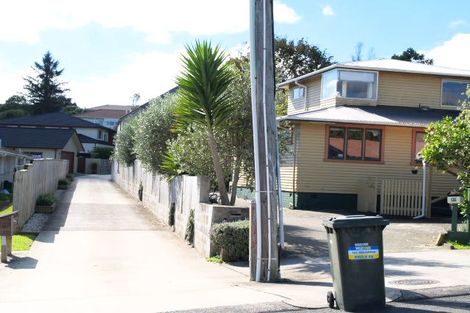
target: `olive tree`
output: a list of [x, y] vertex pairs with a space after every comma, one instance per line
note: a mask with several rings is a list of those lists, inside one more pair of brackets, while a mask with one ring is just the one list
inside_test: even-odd
[[137, 120], [133, 119], [123, 125], [120, 131], [115, 135], [114, 140], [115, 148], [113, 154], [113, 158], [120, 163], [130, 166], [136, 158], [134, 147], [135, 143], [135, 134], [137, 127]]
[[169, 94], [169, 95], [152, 100], [148, 108], [135, 119], [137, 126], [135, 133], [135, 147], [134, 149], [138, 159], [142, 162], [143, 167], [148, 170], [154, 172], [161, 172], [161, 167], [164, 156], [167, 149], [167, 141], [175, 137], [177, 135], [172, 131], [172, 127], [175, 121], [174, 116], [175, 108], [179, 100], [178, 94]]

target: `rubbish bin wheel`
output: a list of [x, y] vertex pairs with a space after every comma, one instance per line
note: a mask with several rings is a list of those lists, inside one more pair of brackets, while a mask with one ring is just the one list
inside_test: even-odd
[[329, 307], [330, 308], [334, 308], [335, 306], [335, 299], [333, 295], [333, 292], [332, 291], [328, 291], [327, 294], [327, 300]]

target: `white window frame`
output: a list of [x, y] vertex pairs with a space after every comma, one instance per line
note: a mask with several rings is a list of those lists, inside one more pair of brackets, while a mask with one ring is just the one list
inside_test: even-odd
[[[334, 71], [336, 71], [338, 77], [338, 70], [340, 70], [336, 68], [322, 73], [321, 75], [320, 82], [321, 80], [320, 87], [320, 101], [331, 99], [332, 99], [336, 98], [338, 93], [336, 89], [334, 96], [330, 97], [323, 97], [323, 92], [324, 78], [323, 80], [324, 74]], [[338, 79], [336, 81], [336, 85], [338, 80]]]
[[[292, 96], [293, 100], [301, 99], [305, 97], [305, 88], [303, 87], [297, 86], [293, 88], [293, 92]], [[297, 96], [296, 96], [296, 91], [298, 91], [302, 94]], [[300, 92], [300, 89], [302, 91]]]
[[[380, 76], [379, 71], [361, 70], [357, 69], [341, 68], [336, 68], [329, 71], [322, 73], [321, 79], [320, 90], [320, 101], [336, 98], [352, 100], [362, 100], [377, 101], [378, 99], [378, 92]], [[337, 79], [336, 80], [338, 83], [339, 79], [339, 72], [342, 71], [360, 72], [365, 73], [375, 73], [376, 75], [375, 97], [376, 98], [360, 98], [344, 97], [340, 96], [338, 91], [336, 88], [336, 92], [335, 95], [331, 97], [327, 97], [323, 98], [323, 87], [324, 81], [323, 76], [326, 72], [327, 73], [331, 71], [336, 71], [337, 75]]]
[[441, 92], [440, 103], [441, 107], [450, 108], [459, 108], [460, 106], [460, 104], [456, 105], [447, 105], [443, 104], [443, 87], [445, 82], [454, 82], [461, 83], [470, 84], [470, 81], [455, 79], [443, 79], [445, 78], [441, 79]]
[[[363, 73], [375, 73], [376, 75], [375, 98], [359, 98], [349, 97], [345, 97], [338, 95], [337, 98], [345, 99], [358, 100], [367, 100], [376, 101], [378, 98], [379, 75], [379, 72], [377, 71], [360, 70], [343, 68], [338, 68], [338, 82], [339, 80], [339, 72], [342, 71], [362, 72]], [[346, 82], [346, 87], [343, 86], [343, 89], [348, 87]]]

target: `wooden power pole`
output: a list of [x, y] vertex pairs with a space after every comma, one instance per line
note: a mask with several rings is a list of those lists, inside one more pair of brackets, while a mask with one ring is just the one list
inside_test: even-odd
[[251, 271], [250, 279], [263, 282], [273, 282], [279, 279], [278, 230], [277, 175], [277, 130], [274, 100], [275, 85], [274, 76], [274, 52], [273, 45], [274, 41], [273, 26], [273, 0], [250, 0], [250, 46], [252, 109], [255, 169], [256, 199], [255, 207], [251, 212], [250, 267]]

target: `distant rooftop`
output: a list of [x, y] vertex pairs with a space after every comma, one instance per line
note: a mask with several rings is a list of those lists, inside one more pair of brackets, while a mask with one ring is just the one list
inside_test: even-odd
[[91, 107], [86, 109], [90, 111], [95, 110], [116, 110], [129, 112], [136, 108], [138, 106], [124, 105], [100, 105], [102, 106]]
[[71, 115], [60, 112], [53, 112], [55, 113], [40, 114], [42, 115], [25, 116], [0, 120], [0, 125], [21, 126], [27, 126], [50, 127], [66, 127], [89, 128], [103, 128], [108, 130], [109, 128], [87, 121]]
[[0, 127], [0, 138], [4, 147], [17, 148], [34, 148], [57, 149], [63, 149], [71, 137], [76, 133], [74, 129], [61, 129], [39, 128], [29, 128], [7, 127]]
[[373, 70], [378, 71], [398, 72], [431, 75], [462, 77], [470, 78], [470, 71], [436, 66], [391, 59], [381, 59], [377, 60], [372, 60], [352, 62], [342, 63], [337, 63], [321, 69], [286, 81], [279, 84], [280, 87], [298, 81], [303, 80], [308, 78], [336, 68], [351, 69]]
[[123, 110], [119, 110], [101, 109], [97, 109], [99, 110], [94, 110], [82, 112], [83, 113], [81, 113], [73, 115], [80, 118], [109, 118], [118, 119], [130, 112], [131, 111], [127, 112]]

